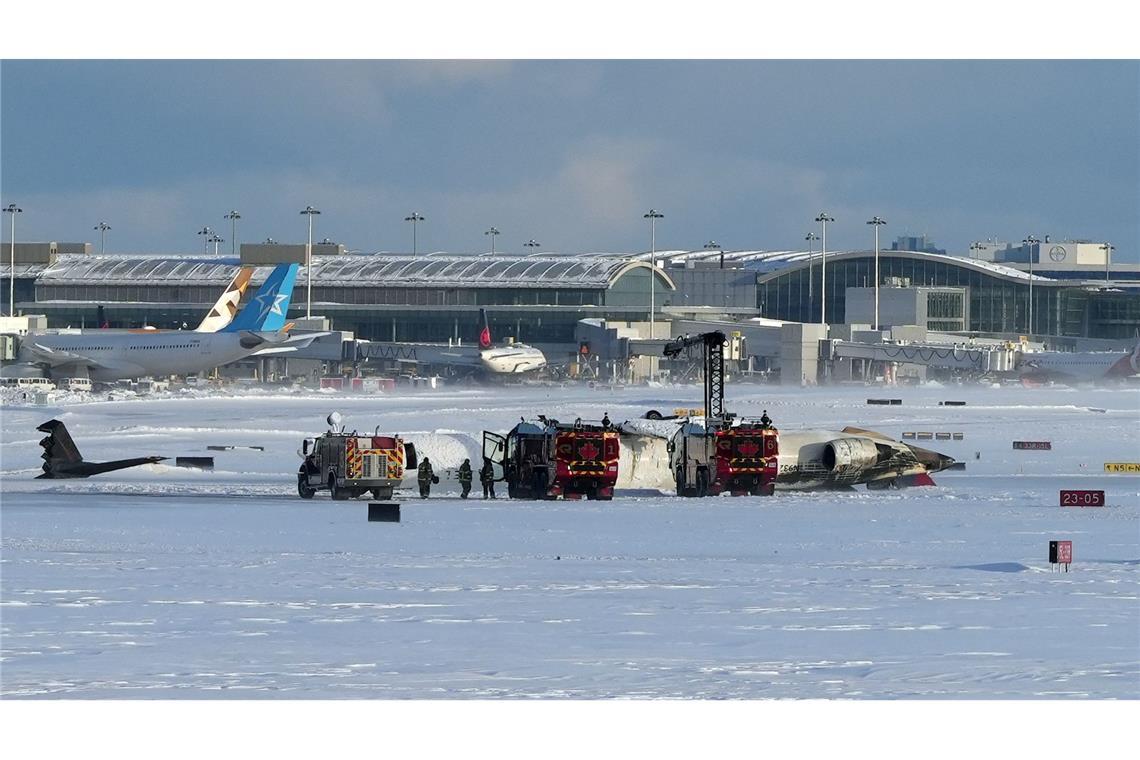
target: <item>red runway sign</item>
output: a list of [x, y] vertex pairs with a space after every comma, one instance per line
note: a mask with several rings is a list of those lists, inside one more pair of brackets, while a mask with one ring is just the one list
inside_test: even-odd
[[1102, 490], [1059, 490], [1060, 507], [1101, 507], [1105, 506], [1105, 492]]
[[1049, 541], [1049, 560], [1051, 564], [1058, 564], [1069, 565], [1072, 561], [1072, 540], [1063, 540], [1059, 541]]

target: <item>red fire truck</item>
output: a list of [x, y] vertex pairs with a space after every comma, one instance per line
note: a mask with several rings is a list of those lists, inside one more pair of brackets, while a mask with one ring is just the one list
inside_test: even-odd
[[686, 420], [667, 444], [678, 496], [712, 496], [726, 491], [734, 495], [770, 495], [774, 493], [778, 467], [778, 432], [765, 417], [762, 421], [742, 420], [724, 411], [724, 333], [717, 331], [691, 336], [682, 336], [665, 345], [665, 357], [676, 358], [683, 352], [698, 348], [703, 349], [705, 383], [704, 418]]
[[509, 497], [526, 499], [581, 498], [604, 500], [612, 499], [617, 478], [620, 452], [619, 433], [608, 425], [577, 420], [569, 425], [541, 416], [535, 421], [522, 421], [504, 436], [484, 430], [483, 456], [491, 462], [497, 480], [506, 481]]

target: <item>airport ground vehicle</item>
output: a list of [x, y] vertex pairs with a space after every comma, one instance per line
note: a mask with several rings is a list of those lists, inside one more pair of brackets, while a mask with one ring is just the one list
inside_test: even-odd
[[678, 496], [714, 496], [726, 491], [734, 495], [770, 495], [774, 493], [778, 471], [779, 433], [768, 421], [741, 420], [723, 410], [725, 333], [715, 331], [692, 336], [684, 336], [668, 343], [663, 350], [666, 357], [674, 358], [684, 351], [698, 346], [704, 348], [704, 417], [697, 421], [687, 419], [668, 442], [667, 449]]
[[569, 425], [540, 416], [537, 421], [522, 421], [504, 436], [484, 430], [483, 457], [491, 461], [497, 479], [507, 482], [508, 497], [529, 499], [580, 498], [610, 500], [617, 480], [620, 451], [619, 434], [607, 424], [584, 422], [579, 419]]
[[371, 435], [362, 435], [356, 432], [348, 433], [336, 427], [340, 416], [330, 415], [329, 421], [333, 429], [321, 436], [304, 440], [301, 453], [304, 458], [298, 473], [298, 493], [301, 498], [311, 499], [317, 491], [327, 489], [334, 500], [353, 499], [369, 491], [376, 500], [392, 499], [394, 489], [400, 485], [405, 468], [414, 469], [418, 464], [414, 445], [394, 435], [381, 435], [378, 429]]
[[667, 446], [678, 495], [692, 497], [713, 496], [728, 492], [735, 496], [746, 495], [773, 495], [777, 477], [778, 431], [753, 420], [738, 420], [730, 417], [719, 420], [690, 420], [683, 423]]
[[44, 377], [7, 377], [0, 379], [0, 383], [4, 386], [27, 391], [42, 391], [57, 390], [57, 385], [51, 380]]

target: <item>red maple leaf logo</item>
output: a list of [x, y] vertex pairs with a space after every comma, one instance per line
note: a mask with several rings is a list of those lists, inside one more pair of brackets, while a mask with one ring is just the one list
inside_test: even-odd
[[600, 452], [600, 448], [591, 442], [587, 441], [579, 447], [579, 454], [583, 460], [595, 460]]
[[738, 443], [737, 449], [740, 454], [746, 457], [753, 457], [760, 451], [760, 447], [754, 440], [746, 439]]

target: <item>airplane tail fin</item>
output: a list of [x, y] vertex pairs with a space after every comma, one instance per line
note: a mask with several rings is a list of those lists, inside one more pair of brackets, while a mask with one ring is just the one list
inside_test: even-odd
[[82, 462], [82, 458], [64, 423], [56, 419], [52, 419], [38, 426], [37, 430], [49, 434], [38, 443], [45, 449], [42, 455], [44, 461], [43, 468], [44, 474], [38, 477], [53, 477], [54, 469], [57, 465], [75, 464]]
[[292, 293], [299, 267], [297, 263], [277, 265], [264, 283], [246, 305], [221, 332], [260, 331], [278, 331], [284, 327]]
[[195, 330], [197, 332], [217, 332], [227, 326], [233, 319], [238, 312], [240, 300], [247, 290], [254, 271], [254, 267], [242, 267], [238, 271], [217, 301]]
[[486, 309], [480, 309], [480, 316], [482, 324], [481, 330], [479, 336], [479, 345], [480, 349], [487, 349], [491, 347], [492, 343], [492, 339]]

